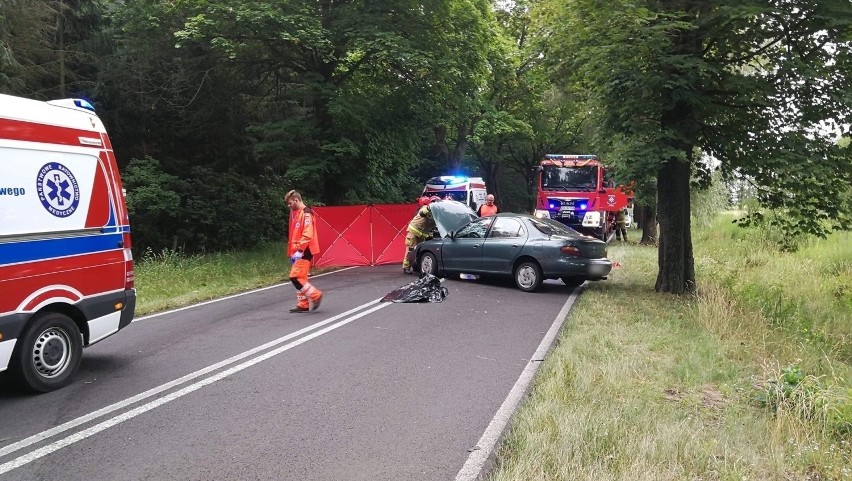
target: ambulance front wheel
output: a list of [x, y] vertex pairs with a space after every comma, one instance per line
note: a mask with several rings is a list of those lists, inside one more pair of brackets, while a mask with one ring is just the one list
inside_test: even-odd
[[36, 316], [26, 328], [19, 341], [12, 359], [12, 371], [23, 386], [37, 392], [48, 392], [62, 387], [70, 383], [80, 364], [83, 346], [80, 332], [76, 324], [67, 315], [51, 312]]

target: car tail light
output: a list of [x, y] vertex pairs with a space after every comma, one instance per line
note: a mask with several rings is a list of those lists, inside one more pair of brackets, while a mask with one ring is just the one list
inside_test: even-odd
[[559, 249], [563, 254], [571, 256], [577, 256], [577, 257], [581, 256], [581, 252], [580, 249], [574, 246], [563, 246]]
[[134, 265], [131, 247], [131, 237], [129, 232], [125, 232], [123, 235], [122, 242], [125, 264], [125, 289], [133, 289], [135, 286], [135, 278]]

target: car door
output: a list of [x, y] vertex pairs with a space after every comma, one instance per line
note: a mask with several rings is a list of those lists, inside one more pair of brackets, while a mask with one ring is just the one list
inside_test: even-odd
[[453, 272], [466, 272], [471, 269], [477, 268], [482, 256], [482, 245], [485, 239], [487, 231], [493, 219], [489, 218], [480, 218], [459, 229], [451, 238], [445, 239], [442, 249], [443, 270]]
[[495, 217], [495, 220], [482, 246], [481, 272], [485, 273], [506, 274], [511, 274], [513, 261], [519, 254], [527, 238], [527, 232], [521, 221], [513, 217]]

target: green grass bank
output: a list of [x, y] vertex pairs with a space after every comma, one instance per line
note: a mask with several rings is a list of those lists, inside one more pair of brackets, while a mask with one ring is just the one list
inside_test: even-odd
[[838, 232], [826, 240], [810, 240], [796, 253], [781, 252], [766, 232], [733, 226], [725, 215], [715, 224], [693, 230], [698, 294], [684, 297], [655, 294], [653, 287], [657, 271], [655, 247], [614, 243], [609, 256], [623, 265], [608, 281], [591, 284], [577, 304], [552, 352], [542, 366], [534, 386], [498, 450], [497, 462], [489, 480], [852, 480], [852, 370], [849, 351], [852, 328], [852, 235]]
[[274, 284], [288, 281], [289, 265], [283, 243], [271, 243], [252, 251], [188, 256], [172, 251], [165, 251], [158, 254], [147, 252], [138, 259], [135, 268], [135, 283], [137, 290], [137, 317]]

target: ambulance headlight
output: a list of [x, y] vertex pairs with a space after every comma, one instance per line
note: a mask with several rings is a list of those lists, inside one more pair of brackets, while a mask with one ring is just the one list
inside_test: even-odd
[[544, 210], [536, 209], [534, 212], [534, 216], [538, 218], [550, 218], [550, 214], [548, 210]]

